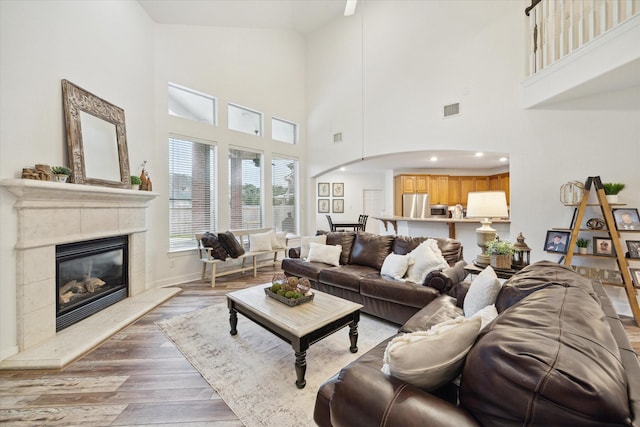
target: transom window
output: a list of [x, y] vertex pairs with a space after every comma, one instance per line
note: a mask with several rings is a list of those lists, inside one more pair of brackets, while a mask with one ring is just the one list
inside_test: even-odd
[[214, 125], [216, 124], [216, 99], [213, 97], [194, 90], [171, 83], [168, 84], [168, 114]]
[[262, 114], [256, 111], [251, 110], [247, 108], [232, 104], [228, 104], [228, 125], [229, 129], [253, 135], [260, 136], [262, 135]]

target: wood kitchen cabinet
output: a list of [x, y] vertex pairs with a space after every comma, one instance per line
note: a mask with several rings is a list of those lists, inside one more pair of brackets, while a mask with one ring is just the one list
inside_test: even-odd
[[448, 176], [444, 175], [430, 175], [428, 182], [429, 204], [448, 204], [449, 200], [448, 195]]

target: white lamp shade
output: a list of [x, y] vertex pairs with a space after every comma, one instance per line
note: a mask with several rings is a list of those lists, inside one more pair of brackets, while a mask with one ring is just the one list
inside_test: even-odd
[[468, 195], [466, 216], [469, 218], [504, 218], [509, 216], [505, 192], [501, 191], [488, 191], [486, 192], [469, 192]]

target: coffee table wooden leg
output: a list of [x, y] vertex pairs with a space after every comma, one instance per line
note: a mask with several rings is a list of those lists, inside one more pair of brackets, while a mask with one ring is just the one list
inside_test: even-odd
[[357, 344], [358, 334], [358, 324], [357, 320], [354, 320], [353, 322], [349, 324], [349, 334], [350, 342], [351, 346], [350, 347], [350, 351], [355, 354], [358, 350]]
[[301, 352], [295, 351], [295, 369], [297, 378], [296, 383], [297, 388], [301, 389], [305, 387], [306, 383], [305, 377], [306, 369], [306, 351], [299, 351]]
[[237, 313], [237, 311], [232, 307], [231, 306], [229, 310], [230, 314], [229, 318], [230, 326], [230, 334], [232, 335], [236, 335], [237, 333], [237, 328], [236, 330], [238, 320]]

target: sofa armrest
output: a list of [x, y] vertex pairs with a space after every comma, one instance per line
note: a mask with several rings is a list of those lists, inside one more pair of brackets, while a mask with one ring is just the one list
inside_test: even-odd
[[293, 248], [289, 248], [288, 253], [289, 258], [300, 258], [301, 251], [301, 247], [291, 247]]
[[431, 427], [459, 426], [479, 426], [472, 416], [462, 409], [434, 395], [406, 383], [392, 376], [387, 376], [378, 370], [356, 363], [342, 370], [335, 384], [330, 404], [331, 424], [335, 427], [405, 426], [416, 425], [416, 420], [420, 420], [420, 425], [427, 425]]
[[468, 272], [463, 269], [466, 264], [465, 260], [460, 260], [453, 265], [442, 270], [435, 270], [428, 273], [423, 284], [424, 286], [428, 286], [437, 289], [442, 293], [447, 293], [452, 288], [465, 279], [468, 273]]

